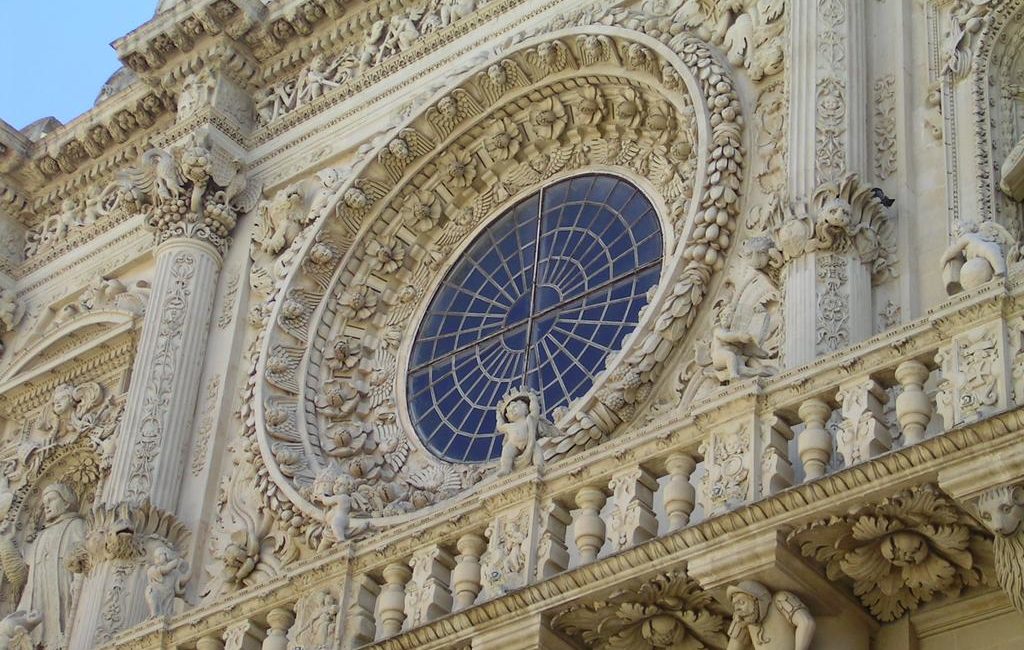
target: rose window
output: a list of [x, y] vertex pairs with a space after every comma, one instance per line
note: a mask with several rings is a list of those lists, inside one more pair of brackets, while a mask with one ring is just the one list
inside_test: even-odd
[[586, 175], [555, 183], [515, 204], [488, 226], [472, 243], [443, 280], [424, 315], [411, 352], [407, 390], [410, 415], [419, 436], [433, 454], [453, 462], [483, 462], [499, 457], [503, 440], [496, 432], [495, 406], [507, 391], [523, 385], [540, 394], [546, 418], [589, 390], [596, 375], [604, 369], [607, 356], [620, 348], [626, 335], [635, 327], [649, 290], [659, 281], [664, 245], [659, 219], [650, 201], [634, 185], [611, 175]]

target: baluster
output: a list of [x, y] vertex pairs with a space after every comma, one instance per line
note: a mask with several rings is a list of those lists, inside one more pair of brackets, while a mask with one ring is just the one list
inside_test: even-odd
[[601, 517], [600, 512], [606, 502], [606, 494], [598, 488], [588, 486], [580, 489], [577, 493], [575, 499], [576, 504], [580, 509], [575, 520], [575, 541], [579, 551], [581, 564], [593, 562], [597, 557], [605, 542], [606, 534], [606, 528], [605, 523]]
[[487, 542], [479, 535], [470, 533], [459, 538], [456, 545], [459, 554], [456, 558], [456, 565], [452, 575], [452, 585], [454, 596], [453, 611], [458, 611], [473, 606], [481, 589], [481, 572], [480, 557], [487, 547]]
[[895, 377], [902, 387], [902, 391], [896, 400], [896, 413], [903, 437], [903, 445], [907, 446], [919, 443], [924, 440], [924, 432], [931, 419], [933, 411], [933, 404], [925, 392], [923, 385], [928, 379], [930, 374], [928, 368], [921, 362], [914, 360], [909, 360], [900, 364], [895, 371]]
[[691, 481], [691, 476], [696, 467], [697, 463], [691, 456], [681, 453], [677, 453], [669, 456], [666, 461], [666, 466], [670, 476], [664, 490], [664, 505], [668, 520], [668, 532], [678, 531], [687, 526], [696, 503], [696, 491]]
[[798, 413], [804, 424], [804, 429], [800, 434], [798, 440], [798, 453], [803, 466], [806, 481], [824, 477], [832, 455], [832, 442], [831, 437], [825, 425], [830, 416], [832, 411], [831, 407], [821, 399], [813, 398], [802, 403], [799, 408]]
[[404, 621], [406, 617], [405, 610], [406, 591], [405, 586], [412, 576], [412, 572], [406, 564], [394, 563], [384, 568], [383, 573], [385, 584], [382, 586], [378, 600], [379, 605], [378, 610], [377, 640], [381, 640], [395, 635], [401, 632]]
[[224, 644], [220, 637], [215, 633], [214, 635], [210, 635], [200, 638], [196, 643], [196, 650], [224, 650]]
[[268, 626], [267, 635], [262, 645], [262, 650], [288, 650], [288, 642], [287, 633], [294, 622], [295, 618], [291, 611], [281, 608], [275, 608], [268, 612], [266, 618]]

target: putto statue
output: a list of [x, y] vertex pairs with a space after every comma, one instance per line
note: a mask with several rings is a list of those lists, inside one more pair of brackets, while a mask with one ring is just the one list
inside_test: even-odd
[[955, 239], [942, 256], [943, 277], [948, 295], [952, 295], [962, 290], [970, 290], [978, 287], [994, 278], [1006, 275], [1008, 262], [1018, 255], [1012, 235], [1003, 227], [993, 221], [973, 222], [957, 221], [954, 228]]
[[36, 610], [43, 618], [32, 632], [31, 639], [49, 650], [59, 650], [66, 647], [67, 633], [77, 597], [79, 576], [73, 574], [66, 565], [81, 552], [87, 529], [86, 521], [78, 514], [79, 500], [73, 489], [64, 483], [54, 483], [42, 490], [42, 501], [45, 525], [23, 553], [18, 551], [10, 537], [0, 538], [0, 566], [5, 577], [17, 588], [23, 587], [18, 609], [26, 611]]
[[497, 476], [505, 476], [532, 463], [539, 468], [543, 463], [540, 439], [557, 435], [557, 431], [552, 423], [541, 417], [540, 410], [540, 396], [526, 387], [521, 387], [507, 393], [497, 406], [497, 431], [504, 435], [502, 450]]
[[179, 556], [177, 552], [166, 544], [157, 544], [153, 549], [150, 563], [146, 570], [147, 580], [147, 585], [145, 589], [145, 600], [151, 616], [158, 617], [172, 615], [174, 598], [183, 596], [189, 573], [189, 564]]
[[788, 591], [779, 591], [773, 595], [764, 585], [753, 581], [742, 581], [726, 590], [733, 607], [733, 618], [728, 634], [729, 639], [728, 650], [809, 650], [814, 634], [816, 624], [807, 607], [798, 597]]

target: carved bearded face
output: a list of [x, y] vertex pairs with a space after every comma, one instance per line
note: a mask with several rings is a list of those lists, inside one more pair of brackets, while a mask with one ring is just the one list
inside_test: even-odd
[[749, 594], [741, 592], [733, 593], [731, 600], [733, 607], [733, 617], [745, 624], [752, 624], [758, 622], [759, 617], [758, 604], [755, 598]]

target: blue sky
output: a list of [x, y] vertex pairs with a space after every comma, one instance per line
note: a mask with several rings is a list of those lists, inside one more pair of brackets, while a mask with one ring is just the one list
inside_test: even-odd
[[51, 115], [66, 123], [90, 108], [104, 82], [120, 65], [109, 43], [131, 31], [152, 17], [158, 0], [0, 0], [0, 117], [19, 130], [38, 118]]

